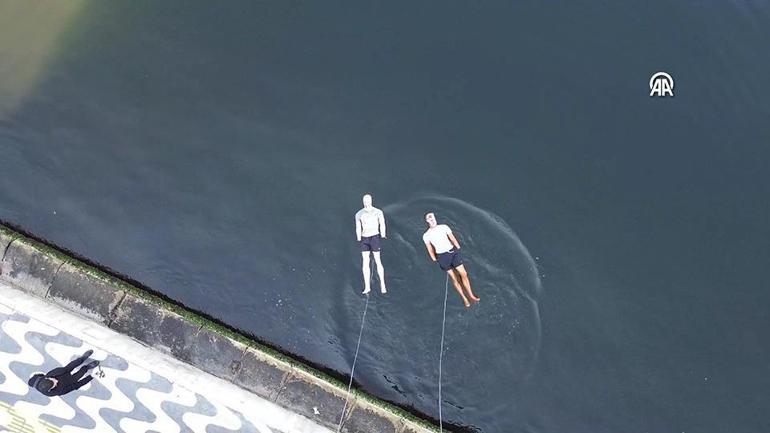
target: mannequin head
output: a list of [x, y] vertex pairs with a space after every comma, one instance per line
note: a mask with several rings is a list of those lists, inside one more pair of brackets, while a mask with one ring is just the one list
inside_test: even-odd
[[362, 201], [365, 208], [369, 208], [372, 207], [372, 196], [368, 194], [365, 194], [363, 197]]

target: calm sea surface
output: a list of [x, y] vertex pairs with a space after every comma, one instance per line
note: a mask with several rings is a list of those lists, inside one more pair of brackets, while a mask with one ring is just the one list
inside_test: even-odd
[[[687, 2], [410, 2], [126, 2], [78, 1], [45, 3], [10, 0], [0, 4], [0, 218], [127, 275], [183, 303], [345, 376], [350, 371], [364, 303], [353, 217], [367, 191], [385, 213], [390, 231], [382, 252], [390, 293], [372, 294], [355, 379], [363, 390], [437, 418], [438, 363], [445, 276], [428, 258], [421, 241], [423, 213], [431, 211], [456, 231], [481, 303], [467, 311], [449, 287], [442, 388], [444, 421], [477, 432], [770, 432], [770, 346], [770, 289], [770, 4], [761, 1]], [[667, 71], [675, 79], [674, 98], [650, 98], [648, 80], [657, 71]]]

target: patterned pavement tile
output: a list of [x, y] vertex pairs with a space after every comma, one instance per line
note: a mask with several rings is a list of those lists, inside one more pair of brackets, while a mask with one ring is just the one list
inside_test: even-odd
[[266, 425], [256, 426], [237, 411], [177, 384], [153, 372], [132, 364], [117, 356], [97, 350], [91, 358], [100, 360], [105, 376], [96, 378], [82, 388], [60, 397], [47, 397], [28, 387], [27, 381], [34, 373], [47, 371], [65, 364], [90, 348], [77, 338], [19, 313], [8, 314], [0, 312], [0, 431], [32, 433], [99, 432], [121, 432], [130, 433], [155, 431], [165, 433], [185, 432], [216, 433], [242, 432], [247, 433], [273, 433]]

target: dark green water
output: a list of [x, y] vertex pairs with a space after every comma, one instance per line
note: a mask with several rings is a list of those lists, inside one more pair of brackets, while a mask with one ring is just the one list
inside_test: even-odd
[[[768, 347], [770, 172], [770, 7], [766, 2], [522, 3], [261, 3], [134, 2], [117, 4], [88, 1], [62, 15], [18, 1], [4, 4], [0, 63], [0, 217], [117, 270], [173, 298], [344, 375], [350, 371], [363, 303], [353, 219], [363, 193], [370, 192], [388, 220], [390, 233], [382, 251], [391, 293], [372, 296], [355, 381], [366, 391], [437, 418], [438, 353], [445, 279], [422, 250], [422, 215], [430, 209], [456, 229], [482, 303], [466, 312], [450, 291], [443, 387], [445, 421], [483, 432], [758, 432], [770, 430], [770, 355]], [[649, 98], [648, 79], [661, 69], [675, 78], [674, 98]]]

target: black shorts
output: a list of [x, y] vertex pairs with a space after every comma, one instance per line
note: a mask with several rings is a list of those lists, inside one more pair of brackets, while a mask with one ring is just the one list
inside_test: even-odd
[[437, 258], [440, 268], [445, 271], [448, 271], [457, 267], [463, 265], [463, 261], [459, 251], [451, 250], [444, 253], [439, 253]]
[[370, 251], [375, 252], [379, 252], [381, 247], [380, 248], [380, 244], [381, 236], [378, 234], [373, 236], [367, 237], [362, 237], [361, 244], [361, 251], [364, 252]]

